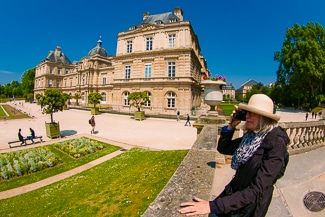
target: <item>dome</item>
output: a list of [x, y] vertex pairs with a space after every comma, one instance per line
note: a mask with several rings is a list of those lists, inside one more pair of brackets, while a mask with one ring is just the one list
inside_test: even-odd
[[97, 41], [97, 46], [89, 51], [88, 56], [91, 56], [99, 54], [101, 56], [107, 57], [108, 55], [107, 51], [103, 48], [102, 47], [102, 41], [100, 40]]

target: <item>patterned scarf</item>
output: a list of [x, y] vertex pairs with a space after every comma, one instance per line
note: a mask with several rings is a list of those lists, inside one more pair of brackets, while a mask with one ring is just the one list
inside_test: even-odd
[[239, 168], [242, 164], [244, 164], [252, 157], [255, 152], [260, 146], [262, 144], [263, 140], [269, 131], [265, 131], [267, 132], [258, 133], [250, 132], [245, 133], [241, 142], [232, 157], [231, 168], [235, 170]]

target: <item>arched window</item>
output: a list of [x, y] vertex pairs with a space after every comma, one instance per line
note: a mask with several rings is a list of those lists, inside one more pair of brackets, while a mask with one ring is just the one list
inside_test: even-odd
[[106, 93], [104, 92], [101, 93], [102, 97], [102, 101], [105, 102], [106, 102]]
[[151, 93], [147, 91], [145, 91], [145, 92], [149, 98], [149, 99], [144, 105], [144, 106], [149, 107], [151, 106]]
[[167, 95], [167, 107], [170, 108], [175, 108], [176, 98], [176, 94], [173, 92], [168, 92]]
[[123, 98], [124, 102], [124, 106], [129, 106], [130, 104], [129, 105], [128, 95], [130, 94], [127, 90], [125, 93], [124, 91]]

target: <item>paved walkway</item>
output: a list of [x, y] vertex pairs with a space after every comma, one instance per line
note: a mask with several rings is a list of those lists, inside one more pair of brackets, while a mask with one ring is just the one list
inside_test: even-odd
[[[59, 122], [63, 138], [53, 139], [46, 138], [44, 122], [49, 122], [49, 115], [45, 115], [40, 112], [40, 107], [35, 104], [24, 103], [23, 106], [18, 104], [15, 106], [35, 117], [31, 119], [25, 119], [6, 121], [0, 121], [0, 152], [7, 152], [13, 150], [28, 148], [73, 138], [82, 135], [86, 135], [128, 149], [132, 147], [139, 147], [148, 149], [167, 150], [171, 150], [190, 149], [196, 140], [196, 129], [192, 127], [184, 127], [185, 121], [183, 120], [179, 122], [171, 119], [166, 119], [150, 118], [145, 121], [135, 121], [129, 116], [106, 114], [102, 114], [95, 116], [96, 120], [96, 134], [91, 135], [88, 120], [91, 116], [89, 111], [71, 110], [67, 110], [60, 112], [54, 114], [54, 119]], [[311, 212], [306, 209], [303, 204], [303, 196], [310, 191], [314, 191], [325, 192], [325, 163], [324, 159], [325, 153], [325, 147], [317, 150], [302, 154], [291, 156], [287, 171], [284, 177], [278, 181], [271, 205], [267, 217], [279, 216], [283, 217], [290, 216], [298, 217], [321, 216], [325, 216], [325, 209], [321, 212]], [[121, 153], [121, 150], [69, 171], [33, 184], [14, 189], [8, 191], [0, 192], [0, 199], [11, 197], [66, 178], [98, 164], [111, 158]], [[29, 127], [34, 128], [37, 135], [42, 135], [46, 142], [10, 149], [7, 142], [17, 139], [18, 128], [22, 128], [22, 132], [25, 136], [29, 134]], [[222, 190], [224, 186], [230, 179], [233, 173], [229, 165], [222, 165], [216, 169], [216, 173], [211, 195], [216, 195]], [[281, 116], [281, 122], [294, 122], [305, 121], [305, 113], [293, 111], [278, 111], [277, 114]], [[309, 117], [308, 121], [318, 121]]]

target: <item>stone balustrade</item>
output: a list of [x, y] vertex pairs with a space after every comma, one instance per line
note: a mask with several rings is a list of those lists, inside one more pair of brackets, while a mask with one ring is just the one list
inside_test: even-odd
[[290, 143], [287, 145], [289, 153], [292, 154], [296, 154], [301, 153], [324, 146], [325, 142], [325, 123], [324, 119], [319, 121], [305, 122], [298, 122], [280, 123], [280, 126], [285, 129], [290, 139]]
[[[180, 202], [191, 201], [194, 195], [206, 200], [211, 200], [210, 195], [214, 177], [216, 165], [225, 162], [225, 157], [217, 152], [217, 141], [220, 129], [226, 122], [225, 117], [214, 117], [202, 116], [197, 120], [193, 126], [197, 128], [198, 137], [192, 148], [188, 153], [179, 167], [164, 188], [142, 216], [143, 217], [161, 216], [176, 217], [185, 217], [177, 212], [180, 207]], [[324, 146], [325, 132], [325, 121], [316, 121], [314, 122], [300, 122], [280, 123], [280, 126], [285, 129], [290, 139], [288, 146], [288, 150], [291, 155], [301, 153]], [[239, 129], [234, 136], [240, 135]], [[201, 215], [205, 217], [208, 215]]]

